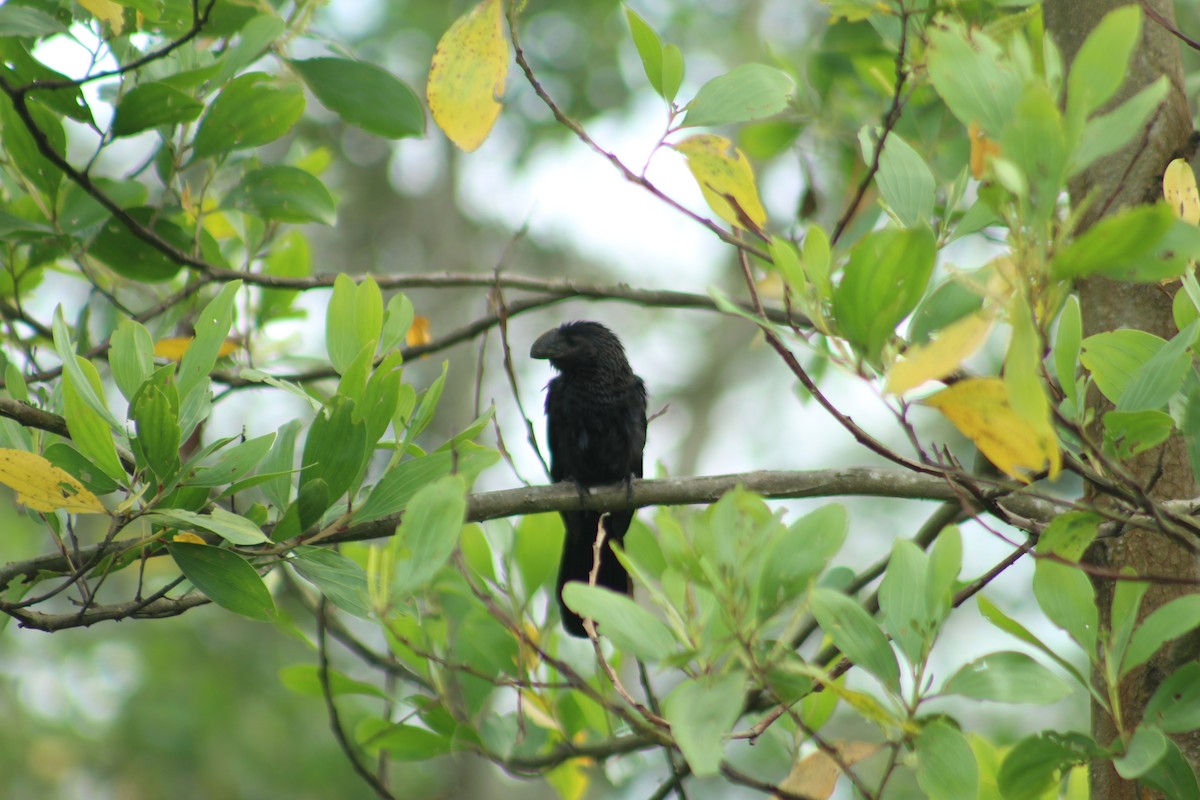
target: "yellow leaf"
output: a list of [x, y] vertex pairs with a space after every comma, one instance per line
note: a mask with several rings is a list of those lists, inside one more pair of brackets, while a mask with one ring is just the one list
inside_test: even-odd
[[187, 531], [176, 534], [172, 537], [173, 541], [183, 543], [202, 544], [208, 544], [205, 540], [194, 532]]
[[503, 33], [501, 0], [484, 0], [466, 14], [458, 18], [438, 43], [433, 56], [427, 86], [427, 100], [434, 121], [450, 140], [466, 152], [476, 150], [487, 137], [502, 109], [499, 98], [503, 95], [509, 59], [508, 45]]
[[95, 17], [102, 22], [108, 23], [114, 35], [119, 36], [123, 30], [123, 7], [112, 0], [79, 0], [80, 4]]
[[1193, 171], [1185, 159], [1175, 159], [1168, 166], [1163, 177], [1163, 197], [1179, 219], [1193, 225], [1200, 223], [1200, 194], [1197, 190], [1196, 178]]
[[977, 122], [972, 122], [969, 127], [969, 138], [970, 144], [969, 167], [973, 178], [980, 179], [984, 177], [988, 160], [994, 156], [1000, 155], [1001, 151], [999, 145], [987, 138], [983, 133], [981, 128]]
[[931, 380], [938, 380], [950, 374], [982, 344], [991, 328], [992, 319], [980, 313], [975, 313], [958, 320], [937, 333], [936, 338], [928, 343], [911, 347], [904, 353], [904, 359], [895, 363], [889, 373], [885, 391], [894, 394], [901, 394]]
[[974, 378], [961, 381], [927, 398], [924, 402], [938, 409], [966, 436], [971, 439], [983, 454], [999, 469], [1020, 481], [1030, 482], [1026, 472], [1038, 472], [1048, 466], [1055, 474], [1061, 466], [1061, 456], [1057, 441], [1049, 427], [1039, 430], [1018, 414], [1010, 405], [1005, 384], [1001, 378]]
[[765, 237], [762, 230], [767, 221], [767, 216], [758, 195], [754, 174], [748, 159], [729, 139], [712, 134], [699, 134], [690, 137], [672, 147], [684, 155], [689, 168], [700, 187], [706, 202], [720, 218], [733, 225]]
[[204, 227], [215, 239], [222, 240], [234, 238], [238, 235], [238, 231], [230, 221], [227, 215], [222, 212], [208, 212], [204, 217]]
[[[830, 755], [823, 751], [816, 751], [795, 763], [789, 775], [779, 784], [779, 788], [791, 794], [822, 800], [827, 800], [833, 793], [838, 779], [842, 774], [840, 766]], [[880, 744], [865, 742], [847, 742], [835, 744], [835, 749], [844, 764], [849, 767], [880, 750]]]
[[563, 763], [546, 773], [546, 780], [554, 789], [562, 800], [584, 800], [589, 784], [589, 769], [591, 765], [590, 759], [575, 758]]
[[428, 344], [432, 341], [430, 330], [430, 321], [428, 317], [418, 315], [414, 319], [406, 335], [406, 344], [410, 347], [415, 347]]
[[96, 496], [82, 485], [77, 479], [39, 455], [29, 452], [10, 449], [0, 449], [0, 482], [16, 491], [18, 502], [36, 511], [48, 513], [59, 509], [78, 514], [107, 512]]
[[[176, 361], [180, 361], [191, 345], [195, 337], [171, 337], [157, 340], [154, 347], [154, 355], [158, 357]], [[232, 339], [226, 339], [221, 345], [218, 351], [218, 357], [226, 357], [231, 355], [239, 349], [240, 345]]]

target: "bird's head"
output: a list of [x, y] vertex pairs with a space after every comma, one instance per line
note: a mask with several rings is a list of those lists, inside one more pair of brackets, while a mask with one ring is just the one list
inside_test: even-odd
[[627, 363], [622, 345], [618, 337], [604, 325], [591, 321], [572, 321], [546, 332], [535, 340], [530, 351], [530, 357], [536, 359], [548, 359], [557, 370], [565, 371], [602, 364], [614, 365]]

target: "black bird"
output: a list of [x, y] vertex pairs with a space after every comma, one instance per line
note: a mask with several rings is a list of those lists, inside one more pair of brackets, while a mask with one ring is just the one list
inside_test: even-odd
[[[549, 360], [559, 374], [548, 383], [545, 405], [551, 477], [555, 482], [572, 481], [583, 494], [591, 487], [624, 483], [629, 488], [634, 477], [642, 478], [647, 422], [647, 396], [643, 380], [633, 373], [619, 338], [605, 326], [591, 321], [574, 321], [542, 334], [531, 346], [530, 357]], [[562, 589], [569, 580], [587, 582], [594, 562], [593, 550], [602, 513], [594, 511], [563, 511], [562, 516], [566, 532], [557, 583], [557, 593], [565, 630], [573, 636], [586, 637], [582, 618], [566, 607], [562, 600]], [[606, 541], [601, 553], [597, 585], [630, 595], [630, 578], [610, 548], [613, 542], [621, 542], [632, 520], [633, 510], [611, 511], [605, 518]]]

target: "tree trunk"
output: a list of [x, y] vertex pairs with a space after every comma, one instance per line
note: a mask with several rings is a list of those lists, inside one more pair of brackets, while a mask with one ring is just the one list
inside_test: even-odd
[[[1106, 213], [1161, 198], [1161, 176], [1168, 162], [1185, 151], [1192, 129], [1185, 93], [1179, 44], [1168, 30], [1145, 14], [1140, 44], [1133, 54], [1126, 82], [1110, 106], [1115, 106], [1165, 74], [1171, 83], [1167, 99], [1148, 127], [1124, 149], [1100, 161], [1072, 181], [1069, 192], [1076, 203], [1091, 193], [1095, 199], [1083, 224], [1089, 225]], [[1126, 327], [1142, 329], [1168, 339], [1176, 332], [1171, 310], [1175, 286], [1119, 284], [1103, 277], [1080, 282], [1079, 289], [1085, 335]], [[1118, 537], [1097, 543], [1086, 556], [1091, 563], [1110, 569], [1130, 567], [1137, 572], [1193, 578], [1200, 577], [1195, 556], [1159, 533], [1132, 529]], [[1175, 437], [1162, 446], [1140, 455], [1126, 465], [1154, 498], [1182, 498], [1195, 496], [1196, 488], [1181, 437]], [[1128, 4], [1128, 0], [1045, 0], [1044, 15], [1047, 33], [1056, 41], [1068, 66], [1091, 30], [1109, 11]], [[1119, 688], [1123, 730], [1132, 731], [1155, 689], [1179, 664], [1168, 645], [1144, 667], [1131, 671]], [[1107, 760], [1091, 767], [1091, 797], [1096, 800], [1133, 800], [1150, 796], [1135, 784], [1121, 779]], [[1149, 589], [1142, 604], [1140, 617], [1192, 589], [1185, 586], [1156, 584]], [[1113, 719], [1093, 705], [1092, 734], [1103, 746], [1121, 734]], [[1110, 629], [1113, 581], [1095, 580], [1101, 627]], [[1200, 736], [1190, 735], [1175, 738], [1194, 769], [1200, 766]], [[1148, 0], [1144, 3], [1173, 24], [1173, 4], [1168, 0]], [[1103, 401], [1095, 391], [1088, 401], [1100, 416]], [[1093, 676], [1102, 694], [1108, 693], [1099, 674]]]

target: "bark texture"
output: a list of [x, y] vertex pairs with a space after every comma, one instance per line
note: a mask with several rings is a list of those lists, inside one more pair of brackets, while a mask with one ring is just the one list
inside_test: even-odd
[[[1126, 83], [1110, 106], [1118, 104], [1165, 74], [1170, 82], [1170, 93], [1147, 127], [1124, 149], [1100, 161], [1071, 182], [1070, 191], [1074, 202], [1093, 197], [1085, 224], [1090, 225], [1102, 216], [1133, 205], [1157, 201], [1161, 196], [1161, 176], [1168, 162], [1186, 151], [1192, 124], [1183, 87], [1183, 72], [1178, 42], [1169, 31], [1146, 14], [1140, 43], [1132, 58]], [[1095, 277], [1078, 285], [1085, 335], [1121, 328], [1138, 328], [1168, 339], [1176, 333], [1171, 311], [1174, 287], [1126, 284]], [[1156, 532], [1133, 529], [1121, 537], [1103, 540], [1086, 555], [1093, 563], [1110, 568], [1194, 578], [1200, 576], [1195, 555]], [[1126, 464], [1153, 498], [1181, 498], [1195, 496], [1196, 488], [1182, 440], [1177, 437]], [[1128, 4], [1128, 0], [1045, 0], [1044, 15], [1047, 33], [1057, 42], [1068, 65], [1084, 40], [1106, 13]], [[1133, 671], [1119, 686], [1123, 730], [1132, 732], [1154, 690], [1182, 658], [1167, 646], [1144, 667]], [[1093, 765], [1091, 776], [1092, 800], [1143, 800], [1153, 795], [1118, 776], [1109, 762]], [[1145, 595], [1140, 616], [1185, 593], [1188, 587], [1156, 585]], [[1113, 719], [1094, 705], [1091, 732], [1102, 745], [1121, 735]], [[1111, 627], [1112, 581], [1095, 581], [1102, 628]], [[1175, 738], [1195, 770], [1200, 764], [1200, 737], [1192, 735]], [[1173, 4], [1167, 0], [1148, 0], [1143, 4], [1173, 23]], [[1096, 392], [1089, 400], [1099, 416], [1103, 401]]]

